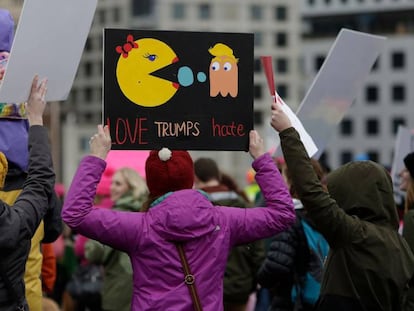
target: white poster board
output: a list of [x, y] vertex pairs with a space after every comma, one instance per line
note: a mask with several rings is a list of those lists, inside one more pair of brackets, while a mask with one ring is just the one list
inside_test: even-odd
[[46, 97], [46, 101], [57, 101], [66, 99], [72, 86], [97, 5], [97, 0], [27, 0], [24, 4], [20, 17], [3, 80], [0, 86], [0, 101], [9, 103], [26, 101], [30, 93], [30, 88], [33, 77], [37, 74], [42, 78], [48, 78], [48, 91]]
[[409, 129], [405, 127], [400, 125], [398, 128], [397, 135], [395, 143], [393, 161], [391, 169], [391, 175], [393, 182], [394, 190], [395, 194], [403, 195], [402, 194], [399, 188], [400, 181], [399, 174], [405, 166], [403, 160], [405, 156], [409, 153], [414, 151], [414, 129]]
[[351, 106], [362, 86], [380, 52], [384, 45], [386, 38], [381, 36], [372, 35], [346, 29], [342, 29], [339, 33], [318, 73], [298, 109], [296, 114], [309, 134], [313, 139], [318, 149], [314, 157], [317, 160], [323, 152], [331, 134], [336, 131], [337, 126], [341, 121]]

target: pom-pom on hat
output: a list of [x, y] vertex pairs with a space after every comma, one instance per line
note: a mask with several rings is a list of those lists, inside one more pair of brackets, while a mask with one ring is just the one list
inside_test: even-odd
[[414, 179], [414, 152], [412, 152], [407, 155], [406, 155], [404, 159], [404, 163], [412, 178]]
[[193, 187], [194, 179], [194, 167], [192, 159], [189, 153], [185, 151], [174, 150], [172, 151], [167, 148], [163, 148], [160, 150], [152, 150], [145, 163], [146, 179], [148, 188], [152, 197], [158, 197], [171, 191], [175, 191], [185, 189], [190, 189]]
[[10, 52], [13, 40], [14, 30], [14, 22], [13, 18], [8, 10], [0, 8], [0, 52]]

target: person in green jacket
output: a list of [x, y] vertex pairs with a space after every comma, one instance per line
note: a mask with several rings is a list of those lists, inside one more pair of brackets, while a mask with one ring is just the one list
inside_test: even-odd
[[[399, 189], [406, 192], [404, 203], [403, 234], [403, 236], [407, 241], [410, 246], [412, 251], [414, 251], [414, 151], [405, 156], [403, 160], [405, 166], [403, 170], [399, 173], [400, 180], [400, 184]], [[410, 285], [406, 294], [404, 302], [403, 311], [409, 311], [414, 310], [414, 282], [410, 282]]]
[[401, 310], [403, 293], [414, 272], [414, 256], [404, 238], [398, 234], [398, 217], [393, 195], [393, 188], [390, 175], [384, 167], [371, 161], [358, 161], [348, 163], [331, 172], [327, 178], [328, 193], [323, 188], [310, 163], [310, 159], [298, 134], [280, 105], [275, 103], [272, 107], [271, 125], [279, 134], [283, 154], [300, 199], [307, 210], [308, 215], [313, 221], [318, 231], [322, 233], [330, 245], [330, 250], [326, 261], [319, 300], [316, 307], [318, 311], [333, 310], [337, 311], [346, 310], [359, 311]]
[[[90, 239], [85, 245], [85, 257], [91, 262], [98, 264], [102, 264], [104, 269], [104, 278], [102, 288], [102, 309], [105, 311], [130, 311], [133, 287], [132, 274], [132, 269], [129, 257], [126, 253], [111, 248], [94, 240]], [[134, 169], [125, 167], [118, 170], [113, 175], [110, 189], [111, 193], [111, 199], [114, 203], [112, 209], [121, 211], [132, 212], [140, 212], [143, 203], [147, 200], [148, 190], [144, 180]]]

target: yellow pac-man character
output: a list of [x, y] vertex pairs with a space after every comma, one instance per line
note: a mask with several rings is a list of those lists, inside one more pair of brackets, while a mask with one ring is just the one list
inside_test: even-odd
[[116, 47], [116, 51], [121, 54], [118, 61], [116, 71], [116, 75], [118, 83], [122, 92], [129, 100], [138, 105], [146, 107], [154, 107], [159, 106], [165, 103], [173, 97], [179, 87], [179, 83], [173, 82], [151, 74], [152, 73], [178, 61], [176, 53], [165, 43], [159, 40], [152, 38], [145, 38], [134, 41], [132, 35], [127, 35], [127, 42], [122, 45]]
[[224, 97], [230, 94], [232, 97], [236, 97], [238, 93], [238, 60], [233, 54], [233, 49], [222, 43], [218, 43], [208, 50], [211, 55], [216, 56], [211, 60], [209, 72], [210, 78], [210, 97], [216, 97], [220, 93]]

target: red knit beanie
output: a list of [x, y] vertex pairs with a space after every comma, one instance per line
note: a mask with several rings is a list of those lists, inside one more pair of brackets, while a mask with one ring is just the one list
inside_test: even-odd
[[185, 189], [190, 189], [193, 187], [194, 179], [194, 168], [192, 159], [188, 152], [175, 150], [171, 151], [166, 148], [164, 148], [159, 151], [155, 150], [151, 151], [149, 156], [146, 161], [145, 168], [147, 185], [151, 196], [156, 197], [160, 196], [171, 191], [175, 191]]

